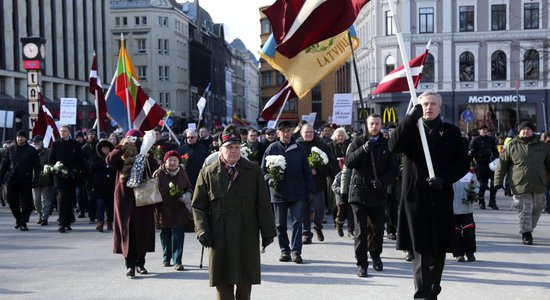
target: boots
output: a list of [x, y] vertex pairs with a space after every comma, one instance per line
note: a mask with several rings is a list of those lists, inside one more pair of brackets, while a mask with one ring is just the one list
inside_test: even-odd
[[108, 231], [112, 231], [113, 229], [113, 222], [111, 221], [109, 222], [107, 222], [107, 229]]
[[522, 243], [526, 245], [531, 245], [533, 244], [533, 240], [532, 233], [530, 232], [524, 232], [526, 233], [522, 233]]
[[488, 206], [494, 210], [498, 210], [500, 208], [496, 205], [496, 201], [494, 200], [490, 200]]
[[344, 236], [343, 227], [343, 222], [337, 221], [336, 220], [336, 225], [337, 233], [339, 237], [343, 237]]
[[479, 208], [483, 210], [486, 209], [484, 198], [485, 197], [479, 197]]
[[97, 221], [96, 225], [96, 229], [98, 232], [102, 232], [104, 231], [103, 226], [104, 228], [104, 221]]

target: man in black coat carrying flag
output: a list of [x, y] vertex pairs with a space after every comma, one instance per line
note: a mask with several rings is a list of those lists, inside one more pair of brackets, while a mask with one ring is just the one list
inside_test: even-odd
[[[395, 152], [404, 154], [403, 159], [402, 191], [398, 223], [397, 250], [414, 250], [413, 272], [416, 292], [415, 290], [414, 299], [436, 299], [441, 290], [440, 283], [444, 266], [446, 252], [452, 252], [453, 222], [453, 184], [465, 175], [469, 168], [469, 161], [466, 148], [461, 139], [459, 129], [454, 125], [442, 122], [440, 115], [442, 98], [436, 91], [426, 91], [419, 96], [419, 103], [405, 116], [389, 139], [389, 150]], [[429, 179], [427, 166], [423, 151], [417, 121], [421, 118], [427, 138], [427, 142], [432, 159], [435, 176]]]

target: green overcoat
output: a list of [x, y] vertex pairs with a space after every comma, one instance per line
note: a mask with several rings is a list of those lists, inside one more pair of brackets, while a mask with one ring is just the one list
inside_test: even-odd
[[204, 232], [208, 232], [212, 238], [213, 244], [209, 252], [209, 274], [210, 286], [215, 286], [227, 284], [260, 284], [260, 232], [262, 238], [273, 238], [277, 235], [272, 211], [265, 182], [260, 167], [256, 164], [241, 158], [237, 167], [238, 176], [234, 181], [230, 181], [229, 175], [219, 160], [201, 169], [196, 184], [192, 204], [196, 232], [198, 236]]

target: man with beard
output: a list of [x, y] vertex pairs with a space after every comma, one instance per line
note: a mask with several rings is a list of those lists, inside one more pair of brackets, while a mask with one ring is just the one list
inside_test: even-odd
[[82, 176], [82, 171], [84, 167], [83, 161], [82, 148], [80, 143], [70, 138], [70, 130], [68, 126], [63, 126], [59, 129], [60, 135], [60, 139], [54, 142], [52, 145], [48, 163], [53, 166], [58, 162], [62, 163], [66, 173], [59, 172], [54, 175], [54, 184], [58, 191], [59, 197], [58, 201], [59, 205], [58, 209], [59, 213], [59, 226], [58, 231], [61, 233], [72, 230], [70, 226], [71, 222], [74, 217], [72, 204], [74, 203], [76, 194], [75, 189], [79, 176]]
[[[469, 168], [469, 161], [466, 148], [461, 137], [460, 130], [454, 125], [442, 122], [440, 115], [442, 99], [438, 92], [427, 90], [418, 97], [419, 102], [400, 122], [398, 126], [389, 139], [389, 149], [395, 153], [403, 153], [402, 190], [399, 214], [396, 246], [398, 250], [414, 250], [413, 271], [415, 287], [414, 298], [427, 299], [436, 299], [441, 290], [440, 284], [445, 261], [446, 252], [452, 252], [452, 245], [454, 230], [453, 205], [453, 184], [465, 175]], [[430, 179], [417, 124], [422, 117], [422, 128], [426, 133], [427, 142], [432, 159], [435, 176]]]
[[320, 166], [315, 166], [309, 165], [311, 171], [314, 184], [314, 192], [312, 202], [306, 202], [305, 209], [305, 217], [303, 221], [303, 230], [302, 234], [303, 240], [303, 244], [311, 244], [313, 234], [311, 230], [311, 223], [314, 223], [314, 230], [319, 241], [324, 241], [324, 235], [322, 231], [323, 227], [322, 223], [325, 209], [325, 190], [327, 177], [336, 175], [338, 167], [335, 159], [330, 152], [328, 146], [321, 138], [317, 137], [311, 124], [304, 124], [301, 129], [301, 136], [296, 142], [303, 147], [308, 157], [312, 155], [312, 148], [315, 147], [324, 152], [328, 158], [328, 162]]
[[374, 114], [367, 117], [367, 134], [356, 138], [352, 141], [347, 151], [345, 162], [346, 167], [352, 170], [348, 197], [348, 201], [351, 205], [355, 221], [355, 255], [358, 267], [357, 276], [366, 278], [368, 265], [368, 252], [372, 259], [374, 269], [379, 272], [383, 270], [383, 264], [381, 258], [384, 229], [386, 200], [387, 196], [385, 188], [393, 182], [397, 173], [397, 168], [393, 155], [388, 151], [387, 140], [380, 134], [381, 124], [381, 115]]
[[6, 182], [7, 190], [7, 198], [10, 209], [16, 221], [15, 225], [15, 229], [19, 229], [22, 231], [28, 231], [27, 223], [31, 214], [33, 205], [32, 190], [32, 184], [37, 181], [40, 171], [40, 162], [36, 150], [27, 143], [27, 133], [23, 130], [18, 130], [16, 137], [16, 143], [12, 145], [8, 148], [0, 168], [0, 181]]
[[[499, 208], [496, 204], [496, 195], [497, 191], [494, 187], [494, 172], [490, 170], [489, 163], [499, 156], [499, 154], [496, 146], [496, 142], [494, 138], [488, 135], [488, 128], [486, 125], [482, 125], [479, 129], [479, 136], [474, 138], [470, 143], [469, 148], [469, 154], [476, 164], [476, 174], [480, 184], [478, 196], [479, 205], [480, 209], [485, 209], [485, 203], [484, 196], [485, 192], [489, 187], [490, 195], [488, 206], [496, 210]], [[489, 180], [491, 181], [489, 186]]]

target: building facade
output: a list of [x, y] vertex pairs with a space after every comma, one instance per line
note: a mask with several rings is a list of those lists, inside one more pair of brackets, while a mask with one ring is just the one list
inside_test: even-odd
[[[235, 103], [233, 112], [243, 119], [252, 124], [256, 124], [259, 113], [259, 106], [260, 102], [259, 93], [259, 73], [258, 62], [250, 50], [247, 49], [243, 42], [239, 39], [234, 39], [229, 45], [231, 51], [233, 64], [232, 68], [235, 74], [235, 78], [233, 88], [233, 92]], [[242, 82], [239, 81], [242, 75]]]
[[[148, 95], [157, 101], [165, 110], [169, 110], [174, 121], [173, 127], [180, 130], [186, 127], [187, 120], [193, 107], [190, 93], [189, 64], [190, 59], [189, 48], [189, 28], [190, 18], [182, 11], [182, 6], [174, 1], [128, 0], [111, 0], [111, 22], [110, 39], [112, 44], [120, 46], [121, 35], [125, 40], [125, 46], [131, 58], [137, 73], [140, 84]], [[109, 73], [114, 74], [118, 57], [118, 51], [114, 51], [108, 56], [114, 67]]]
[[88, 91], [88, 80], [94, 49], [98, 60], [98, 71], [103, 82], [109, 82], [112, 76], [113, 64], [110, 58], [112, 51], [111, 42], [109, 38], [110, 16], [109, 2], [103, 1], [94, 1], [43, 0], [39, 1], [0, 1], [0, 67], [0, 106], [2, 110], [14, 111], [15, 121], [11, 136], [19, 129], [28, 130], [27, 72], [23, 69], [21, 37], [41, 37], [45, 39], [45, 66], [43, 71], [41, 88], [47, 104], [55, 119], [59, 119], [59, 98], [78, 98], [77, 121], [76, 127], [91, 127], [95, 121], [94, 97]]
[[[442, 115], [445, 121], [456, 124], [463, 130], [473, 130], [484, 124], [496, 131], [506, 132], [514, 128], [518, 121], [516, 109], [519, 99], [519, 119], [535, 122], [540, 131], [548, 130], [546, 123], [549, 80], [548, 76], [550, 21], [548, 1], [526, 0], [451, 0], [447, 1], [425, 0], [410, 1], [393, 1], [403, 37], [405, 50], [410, 59], [424, 52], [428, 41], [432, 41], [417, 92], [432, 89], [439, 91], [443, 97]], [[394, 109], [397, 113], [397, 119], [405, 114], [410, 100], [408, 93], [399, 93], [371, 95], [378, 82], [390, 71], [403, 64], [393, 26], [394, 20], [387, 0], [374, 0], [365, 5], [355, 23], [361, 43], [357, 53], [360, 87], [364, 96], [368, 95], [367, 110], [383, 114]], [[361, 113], [357, 85], [353, 79], [352, 87], [356, 110], [355, 117], [358, 126]], [[473, 120], [466, 117], [473, 114]]]

